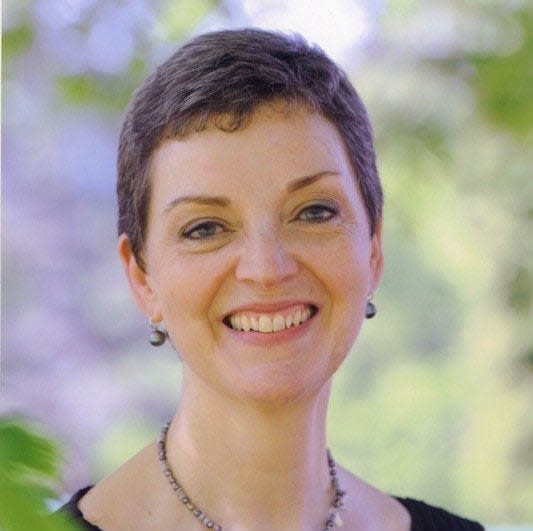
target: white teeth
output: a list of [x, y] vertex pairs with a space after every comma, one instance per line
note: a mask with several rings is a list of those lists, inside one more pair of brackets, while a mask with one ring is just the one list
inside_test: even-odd
[[262, 332], [272, 332], [273, 330], [273, 324], [272, 319], [265, 315], [261, 315], [259, 319], [259, 331]]
[[276, 315], [273, 320], [273, 331], [276, 332], [282, 330], [284, 330], [286, 327], [285, 319], [280, 315]]
[[269, 315], [263, 314], [258, 317], [242, 313], [230, 316], [231, 327], [235, 330], [252, 331], [268, 333], [281, 331], [288, 328], [297, 326], [306, 321], [311, 317], [311, 309], [308, 307], [296, 310], [295, 312], [284, 317], [280, 314], [276, 314], [273, 318]]
[[241, 326], [244, 331], [248, 331], [251, 329], [251, 325], [249, 320], [247, 316], [243, 314], [241, 317]]

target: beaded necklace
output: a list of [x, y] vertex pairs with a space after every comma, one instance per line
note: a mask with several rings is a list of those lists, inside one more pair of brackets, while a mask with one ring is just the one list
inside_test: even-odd
[[[207, 528], [213, 529], [215, 531], [223, 531], [222, 526], [216, 523], [201, 509], [193, 503], [177, 480], [168, 463], [166, 453], [166, 442], [168, 430], [170, 426], [170, 421], [163, 428], [160, 435], [158, 443], [158, 449], [159, 459], [163, 472], [177, 496], [190, 512], [195, 517]], [[334, 493], [332, 505], [328, 513], [327, 518], [323, 524], [322, 531], [326, 531], [334, 526], [341, 527], [343, 523], [338, 513], [343, 509], [343, 498], [346, 492], [340, 489], [337, 477], [336, 465], [328, 448], [327, 453], [327, 457], [332, 488]]]

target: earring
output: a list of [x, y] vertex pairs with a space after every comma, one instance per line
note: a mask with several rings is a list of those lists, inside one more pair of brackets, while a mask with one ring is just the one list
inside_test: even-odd
[[149, 322], [152, 330], [149, 336], [149, 341], [152, 346], [160, 346], [164, 344], [166, 340], [166, 333], [158, 329], [150, 317]]
[[376, 314], [377, 312], [376, 305], [372, 302], [373, 296], [373, 292], [371, 292], [368, 299], [366, 304], [365, 315], [366, 318], [369, 319], [373, 318]]

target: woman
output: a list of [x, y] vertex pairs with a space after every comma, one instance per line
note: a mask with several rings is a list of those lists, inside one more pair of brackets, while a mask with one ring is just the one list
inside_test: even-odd
[[319, 530], [341, 525], [349, 530], [483, 529], [477, 524], [417, 501], [389, 497], [336, 464], [326, 449], [325, 422], [331, 379], [353, 345], [365, 316], [375, 315], [372, 294], [378, 284], [383, 264], [381, 245], [382, 193], [376, 169], [371, 128], [363, 105], [344, 73], [322, 51], [295, 37], [250, 29], [207, 34], [192, 40], [152, 73], [132, 98], [121, 133], [118, 165], [119, 253], [135, 299], [152, 327], [150, 342], [157, 346], [169, 338], [183, 362], [183, 389], [177, 412], [160, 437], [101, 483], [78, 492], [63, 509], [90, 529], [119, 530], [229, 529], [234, 530]]

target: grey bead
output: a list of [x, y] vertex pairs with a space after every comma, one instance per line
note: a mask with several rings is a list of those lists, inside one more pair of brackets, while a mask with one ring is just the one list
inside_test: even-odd
[[371, 301], [367, 301], [365, 313], [365, 317], [368, 319], [373, 318], [376, 314], [377, 310], [375, 304]]
[[166, 339], [166, 337], [164, 333], [158, 330], [153, 330], [150, 334], [149, 339], [150, 343], [154, 346], [160, 346], [164, 344]]

